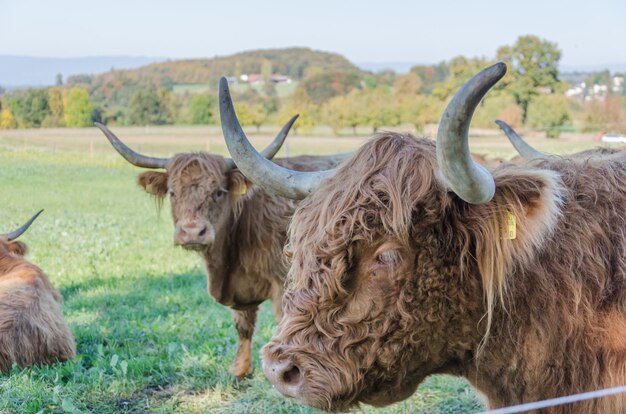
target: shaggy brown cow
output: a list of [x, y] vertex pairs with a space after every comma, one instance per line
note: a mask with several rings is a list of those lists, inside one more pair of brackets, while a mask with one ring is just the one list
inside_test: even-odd
[[51, 283], [43, 271], [23, 258], [27, 251], [27, 246], [23, 243], [15, 240], [25, 231], [41, 212], [41, 210], [19, 229], [5, 235], [0, 235], [0, 371], [5, 372], [9, 371], [14, 363], [22, 367], [26, 367], [35, 364], [50, 364], [71, 359], [75, 356], [75, 345], [73, 336], [63, 317], [61, 309], [62, 298], [59, 292]]
[[[235, 167], [230, 159], [207, 153], [180, 153], [169, 159], [150, 158], [134, 152], [120, 141], [112, 132], [102, 125], [97, 125], [123, 157], [135, 165], [150, 168], [165, 168], [165, 172], [150, 171], [139, 174], [138, 183], [144, 190], [158, 199], [160, 204], [169, 193], [172, 215], [175, 226], [174, 243], [186, 249], [197, 251], [204, 260], [208, 278], [208, 291], [216, 301], [231, 308], [239, 339], [236, 357], [230, 370], [238, 379], [252, 373], [251, 342], [259, 304], [270, 298], [277, 320], [282, 316], [282, 298], [284, 281], [288, 266], [282, 255], [288, 221], [297, 205], [294, 201], [272, 194], [252, 185]], [[303, 156], [287, 159], [276, 159], [276, 164], [302, 171], [310, 171], [334, 167], [344, 156], [309, 157]], [[264, 153], [270, 159], [279, 149], [296, 117], [293, 117]]]
[[[254, 182], [293, 197], [307, 197], [296, 210], [290, 228], [288, 251], [293, 255], [284, 300], [284, 315], [271, 342], [263, 348], [264, 372], [280, 392], [312, 406], [328, 410], [342, 410], [361, 402], [382, 406], [410, 397], [424, 378], [436, 372], [464, 376], [487, 398], [489, 407], [499, 407], [626, 384], [626, 156], [622, 153], [586, 157], [537, 159], [520, 166], [506, 164], [490, 173], [470, 160], [466, 133], [474, 110], [485, 93], [505, 74], [506, 66], [500, 63], [480, 72], [457, 93], [442, 116], [436, 142], [392, 133], [378, 134], [336, 171], [307, 174], [286, 171], [264, 162], [254, 153], [237, 123], [226, 85], [221, 86], [222, 123], [230, 151], [241, 170]], [[626, 413], [625, 394], [545, 410], [541, 413]]]

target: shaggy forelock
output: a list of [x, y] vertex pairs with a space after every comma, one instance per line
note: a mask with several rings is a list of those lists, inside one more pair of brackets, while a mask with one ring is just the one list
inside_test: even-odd
[[193, 166], [197, 167], [205, 177], [215, 177], [215, 184], [221, 185], [225, 176], [229, 169], [225, 159], [221, 156], [198, 152], [200, 153], [185, 153], [175, 155], [170, 162], [167, 167], [170, 183], [177, 184], [188, 169]]

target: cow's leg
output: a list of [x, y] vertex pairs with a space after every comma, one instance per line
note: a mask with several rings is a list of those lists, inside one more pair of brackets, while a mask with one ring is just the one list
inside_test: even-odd
[[272, 305], [273, 312], [277, 323], [282, 319], [283, 311], [283, 300], [282, 302], [283, 294], [283, 288], [276, 288], [272, 293], [271, 297]]
[[252, 364], [251, 341], [254, 330], [258, 308], [256, 307], [252, 309], [240, 311], [238, 310], [232, 310], [233, 317], [238, 334], [238, 346], [235, 360], [231, 366], [230, 371], [236, 378], [242, 378], [251, 374], [252, 372]]

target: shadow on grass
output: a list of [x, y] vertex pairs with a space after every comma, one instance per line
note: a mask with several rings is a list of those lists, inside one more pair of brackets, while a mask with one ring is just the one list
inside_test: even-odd
[[[236, 335], [229, 309], [214, 302], [206, 292], [206, 276], [194, 268], [184, 273], [157, 275], [146, 274], [130, 275], [125, 278], [91, 279], [64, 288], [66, 316], [76, 337], [79, 356], [72, 362], [11, 373], [12, 398], [17, 399], [37, 395], [41, 403], [33, 405], [34, 412], [56, 406], [67, 401], [79, 410], [102, 413], [186, 412], [235, 413], [312, 413], [316, 411], [284, 398], [273, 389], [260, 370], [259, 349], [271, 336], [274, 324], [269, 303], [263, 304], [255, 337], [253, 350], [255, 371], [251, 378], [240, 382], [235, 381], [227, 371], [235, 353]], [[427, 381], [411, 399], [379, 411], [365, 407], [360, 412], [383, 413], [423, 412], [434, 413], [475, 412], [481, 408], [475, 396], [464, 381], [452, 378], [435, 378]], [[26, 384], [22, 378], [26, 372], [32, 381]]]

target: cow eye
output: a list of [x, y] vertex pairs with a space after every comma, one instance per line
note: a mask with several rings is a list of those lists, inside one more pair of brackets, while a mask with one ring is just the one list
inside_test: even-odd
[[170, 197], [174, 198], [175, 197], [175, 193], [171, 190], [169, 192]]
[[215, 201], [220, 198], [224, 195], [225, 191], [221, 189], [218, 189], [218, 190], [214, 192], [212, 197], [214, 201]]
[[394, 249], [390, 249], [392, 250], [387, 250], [380, 252], [377, 256], [375, 260], [375, 265], [378, 267], [385, 267], [394, 265], [400, 262], [400, 255], [398, 251]]

